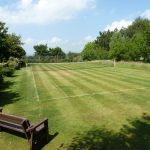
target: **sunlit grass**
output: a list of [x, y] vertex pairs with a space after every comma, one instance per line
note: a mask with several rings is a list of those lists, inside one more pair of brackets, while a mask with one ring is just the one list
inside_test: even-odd
[[[111, 130], [118, 131], [123, 125], [128, 123], [127, 119], [130, 119], [142, 116], [143, 113], [150, 115], [150, 99], [149, 101], [150, 93], [150, 81], [148, 69], [133, 69], [128, 64], [126, 67], [122, 68], [120, 64], [114, 68], [113, 65], [106, 65], [104, 66], [97, 62], [91, 63], [56, 64], [32, 64], [26, 68], [23, 69], [16, 72], [15, 77], [5, 79], [8, 81], [13, 81], [13, 85], [3, 91], [18, 93], [18, 96], [12, 97], [11, 103], [7, 102], [4, 106], [4, 112], [25, 117], [32, 121], [37, 121], [47, 116], [49, 120], [49, 132], [52, 134], [56, 132], [59, 132], [58, 136], [51, 142], [42, 149], [47, 150], [51, 149], [56, 150], [62, 145], [68, 144], [76, 134], [77, 132], [81, 133], [88, 130], [94, 126], [99, 127], [105, 127]], [[2, 132], [4, 133], [0, 133], [0, 150], [11, 150], [16, 148], [24, 150], [28, 149], [28, 144], [24, 139]]]

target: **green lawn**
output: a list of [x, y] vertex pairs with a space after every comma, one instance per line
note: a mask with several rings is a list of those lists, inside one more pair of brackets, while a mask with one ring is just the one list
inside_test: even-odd
[[[145, 69], [134, 64], [134, 68], [128, 64], [129, 65], [119, 65], [115, 67], [112, 65], [101, 64], [97, 62], [89, 62], [85, 63], [58, 64], [31, 64], [26, 68], [16, 71], [14, 77], [5, 79], [6, 82], [3, 88], [0, 92], [0, 106], [4, 107], [4, 112], [25, 117], [34, 122], [38, 121], [45, 117], [49, 118], [49, 130], [50, 134], [59, 133], [52, 141], [43, 148], [43, 150], [47, 150], [82, 149], [99, 150], [101, 145], [97, 145], [97, 147], [90, 148], [87, 141], [90, 140], [90, 145], [96, 145], [95, 142], [104, 133], [102, 137], [107, 141], [113, 141], [117, 139], [115, 135], [107, 140], [107, 138], [111, 135], [126, 129], [129, 135], [134, 132], [130, 131], [130, 126], [136, 127], [136, 134], [132, 138], [127, 140], [128, 144], [137, 145], [136, 143], [130, 141], [132, 140], [137, 142], [137, 138], [141, 132], [147, 137], [146, 141], [142, 141], [145, 137], [139, 141], [140, 145], [136, 150], [150, 150], [150, 136], [145, 133], [150, 132], [150, 72], [148, 64]], [[16, 136], [1, 131], [0, 136], [0, 150], [27, 150], [29, 146], [26, 140]], [[143, 124], [142, 123], [143, 117], [142, 119], [143, 113], [147, 116]], [[109, 148], [107, 147], [106, 150], [119, 150], [119, 148]], [[71, 142], [73, 146], [67, 147]], [[142, 125], [139, 129], [138, 123]], [[146, 132], [142, 132], [146, 127]], [[146, 148], [142, 145], [146, 143]], [[103, 143], [106, 146], [108, 145]]]

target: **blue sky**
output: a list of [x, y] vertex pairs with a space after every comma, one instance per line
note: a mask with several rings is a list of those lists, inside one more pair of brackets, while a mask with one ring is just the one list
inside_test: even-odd
[[113, 30], [116, 28], [126, 27], [132, 23], [135, 18], [139, 17], [150, 18], [150, 0], [0, 0], [0, 20], [6, 23], [9, 28], [9, 32], [14, 33], [21, 36], [24, 43], [24, 47], [28, 55], [34, 54], [33, 45], [40, 44], [45, 44], [47, 43], [49, 47], [54, 47], [59, 46], [66, 52], [71, 51], [76, 52], [80, 52], [83, 48], [86, 43], [95, 39], [98, 35], [100, 31], [109, 30], [107, 29]]

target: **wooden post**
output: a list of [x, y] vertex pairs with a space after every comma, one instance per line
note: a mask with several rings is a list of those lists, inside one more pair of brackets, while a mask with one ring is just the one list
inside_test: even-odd
[[44, 127], [45, 125], [45, 132], [46, 140], [45, 138], [46, 142], [47, 145], [48, 141], [48, 118], [45, 122]]
[[114, 57], [114, 68], [116, 65], [116, 61]]

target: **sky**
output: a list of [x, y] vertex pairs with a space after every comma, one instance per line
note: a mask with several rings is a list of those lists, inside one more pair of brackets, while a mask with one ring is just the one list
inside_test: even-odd
[[24, 44], [23, 46], [28, 56], [29, 55], [33, 55], [34, 51], [33, 46], [39, 44], [47, 44], [50, 48], [58, 46], [66, 53], [70, 51], [75, 52], [81, 52], [87, 42], [93, 41], [98, 36], [100, 31], [114, 30], [116, 28], [121, 29], [122, 27], [126, 27], [130, 25], [137, 17], [141, 17], [150, 19], [150, 0], [0, 0], [0, 21], [5, 22], [7, 27], [9, 28], [9, 33], [15, 33], [21, 36]]

